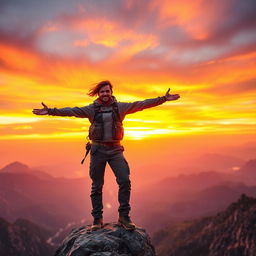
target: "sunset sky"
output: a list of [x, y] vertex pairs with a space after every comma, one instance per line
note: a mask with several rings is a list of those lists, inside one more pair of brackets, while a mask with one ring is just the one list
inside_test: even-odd
[[[95, 100], [87, 95], [88, 90], [97, 82], [107, 79], [114, 84], [114, 94], [119, 101], [137, 101], [164, 95], [169, 87], [172, 93], [178, 93], [182, 96], [178, 101], [166, 103], [158, 107], [127, 116], [125, 123], [125, 142], [136, 141], [140, 142], [158, 139], [167, 139], [188, 136], [222, 135], [229, 134], [236, 136], [255, 135], [256, 115], [256, 4], [254, 0], [216, 0], [212, 1], [200, 0], [164, 0], [160, 1], [152, 0], [63, 0], [47, 1], [31, 0], [2, 0], [0, 4], [0, 115], [1, 165], [7, 164], [11, 159], [24, 161], [33, 156], [32, 164], [37, 164], [49, 157], [53, 150], [53, 144], [60, 142], [84, 141], [90, 123], [85, 119], [32, 115], [32, 108], [41, 108], [41, 101], [50, 107], [84, 106]], [[46, 155], [43, 160], [35, 154], [34, 149], [43, 147]], [[82, 155], [80, 146], [74, 149]], [[45, 141], [52, 146], [47, 147]]]

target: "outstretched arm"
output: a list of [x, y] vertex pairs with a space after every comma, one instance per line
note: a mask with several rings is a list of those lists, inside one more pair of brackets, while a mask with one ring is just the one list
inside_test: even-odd
[[164, 103], [164, 102], [169, 101], [176, 100], [180, 98], [180, 95], [178, 94], [169, 94], [170, 88], [169, 88], [165, 95], [165, 96], [149, 99], [144, 100], [142, 101], [138, 101], [130, 103], [119, 103], [120, 105], [120, 110], [124, 115], [134, 113], [138, 111], [142, 111], [144, 109], [154, 107]]
[[93, 109], [88, 106], [81, 107], [77, 107], [69, 108], [71, 107], [61, 108], [48, 108], [42, 101], [43, 108], [41, 109], [33, 109], [33, 111], [32, 112], [37, 115], [45, 115], [62, 116], [72, 116], [84, 118], [90, 118], [93, 114]]

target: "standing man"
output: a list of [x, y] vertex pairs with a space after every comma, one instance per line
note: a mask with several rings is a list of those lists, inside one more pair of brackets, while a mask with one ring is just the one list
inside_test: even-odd
[[119, 216], [118, 223], [128, 230], [133, 230], [137, 227], [131, 220], [129, 215], [130, 209], [130, 193], [131, 189], [130, 174], [130, 170], [127, 162], [123, 154], [124, 149], [120, 142], [123, 138], [123, 127], [122, 122], [127, 114], [135, 113], [144, 109], [154, 107], [168, 101], [176, 100], [180, 98], [179, 94], [169, 94], [170, 88], [164, 96], [131, 103], [117, 102], [113, 95], [113, 87], [110, 81], [102, 81], [88, 92], [88, 96], [99, 96], [94, 102], [88, 106], [71, 108], [69, 107], [57, 109], [58, 108], [49, 108], [43, 103], [44, 108], [40, 109], [34, 109], [33, 113], [37, 115], [72, 116], [83, 118], [88, 118], [91, 124], [89, 131], [89, 137], [92, 142], [90, 156], [90, 177], [92, 181], [91, 195], [93, 223], [91, 228], [93, 231], [101, 228], [103, 224], [103, 213], [102, 192], [104, 181], [104, 176], [106, 164], [108, 163], [116, 176], [116, 180], [119, 186], [118, 198], [119, 204]]

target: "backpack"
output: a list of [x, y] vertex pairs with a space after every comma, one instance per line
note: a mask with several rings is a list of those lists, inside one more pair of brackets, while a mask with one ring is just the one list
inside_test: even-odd
[[[94, 112], [95, 112], [94, 116], [93, 121], [89, 128], [89, 134], [87, 137], [88, 140], [94, 141], [100, 141], [103, 139], [104, 135], [104, 123], [102, 117], [102, 113], [112, 112], [113, 121], [112, 132], [112, 136], [114, 140], [122, 140], [124, 133], [123, 127], [118, 108], [117, 102], [112, 103], [112, 110], [106, 111], [101, 111], [101, 106], [94, 103]], [[85, 159], [90, 151], [91, 147], [91, 142], [89, 141], [86, 144], [85, 149], [86, 147], [86, 152], [84, 157], [81, 162], [81, 164], [83, 164]]]

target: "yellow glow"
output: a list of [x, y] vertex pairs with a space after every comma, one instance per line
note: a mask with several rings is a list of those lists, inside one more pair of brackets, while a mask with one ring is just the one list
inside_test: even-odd
[[83, 133], [85, 132], [68, 132], [66, 133], [62, 133], [44, 134], [35, 134], [17, 135], [0, 135], [0, 139], [3, 140], [9, 140], [26, 139], [59, 139], [57, 138], [66, 139], [83, 138], [85, 134]]
[[0, 124], [3, 125], [11, 124], [22, 123], [30, 123], [40, 121], [42, 121], [43, 120], [39, 117], [35, 117], [19, 116], [0, 116]]
[[161, 121], [159, 120], [148, 120], [138, 119], [130, 118], [126, 118], [125, 120], [126, 122], [130, 122], [145, 123], [161, 123]]
[[12, 128], [15, 130], [27, 130], [32, 129], [32, 126], [28, 125], [23, 125], [19, 126]]
[[[149, 128], [145, 129], [145, 128], [138, 129], [134, 128], [134, 130], [129, 130], [128, 128], [125, 134], [125, 138], [130, 139], [139, 140], [148, 137], [157, 137], [163, 135], [170, 134], [170, 130], [166, 129], [157, 129], [153, 130]], [[149, 129], [151, 130], [148, 130]]]

